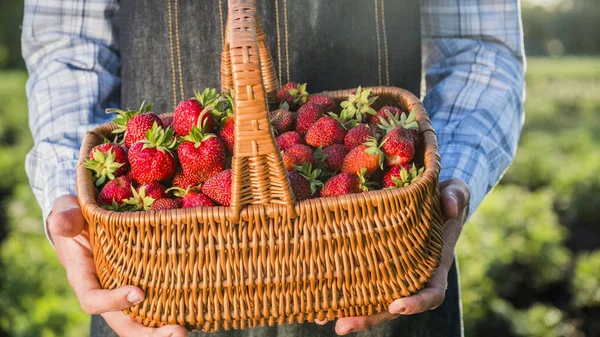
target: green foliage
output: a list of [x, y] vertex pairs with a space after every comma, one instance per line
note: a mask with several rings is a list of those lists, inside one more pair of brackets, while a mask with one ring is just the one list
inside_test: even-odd
[[576, 308], [589, 307], [600, 307], [600, 250], [590, 253], [583, 254], [577, 257], [575, 264], [574, 274], [571, 281], [572, 293], [575, 295], [573, 301]]

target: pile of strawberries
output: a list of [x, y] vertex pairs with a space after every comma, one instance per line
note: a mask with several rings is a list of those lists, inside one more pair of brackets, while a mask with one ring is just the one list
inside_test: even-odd
[[[178, 208], [210, 207], [220, 205], [229, 206], [231, 201], [231, 159], [233, 154], [234, 134], [233, 100], [231, 95], [222, 95], [214, 89], [207, 89], [192, 98], [179, 102], [172, 115], [157, 115], [151, 112], [152, 106], [143, 103], [139, 110], [110, 109], [106, 112], [118, 114], [114, 120], [118, 126], [115, 139], [94, 147], [84, 166], [92, 171], [98, 191], [97, 201], [105, 208], [120, 211], [160, 210]], [[422, 173], [423, 168], [413, 161], [422, 145], [414, 112], [408, 114], [399, 107], [384, 106], [377, 110], [373, 108], [378, 98], [360, 86], [338, 106], [331, 98], [306, 93], [306, 84], [291, 82], [285, 85], [277, 95], [279, 108], [269, 112], [270, 120], [296, 200], [358, 193], [375, 189], [407, 186]]]

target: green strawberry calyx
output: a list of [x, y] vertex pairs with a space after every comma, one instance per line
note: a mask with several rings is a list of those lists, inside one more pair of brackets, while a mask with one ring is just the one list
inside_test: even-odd
[[177, 139], [174, 135], [173, 129], [169, 127], [165, 129], [161, 127], [154, 121], [152, 128], [146, 132], [146, 139], [142, 140], [143, 144], [143, 149], [151, 148], [155, 148], [160, 151], [169, 153], [175, 149], [177, 144]]
[[376, 110], [371, 106], [377, 100], [378, 96], [374, 96], [370, 97], [372, 89], [363, 89], [359, 86], [356, 90], [356, 93], [348, 95], [348, 99], [340, 103], [340, 105], [342, 108], [342, 114], [346, 109], [346, 114], [354, 118], [361, 122], [366, 115], [373, 115], [377, 114]]
[[311, 164], [305, 162], [300, 166], [294, 166], [295, 170], [299, 172], [301, 176], [308, 180], [310, 184], [311, 194], [315, 194], [317, 190], [317, 187], [323, 187], [323, 182], [317, 179], [321, 174], [321, 170], [317, 168], [313, 169]]
[[146, 105], [144, 100], [138, 110], [133, 110], [129, 109], [125, 111], [125, 110], [115, 108], [107, 109], [105, 113], [116, 113], [117, 115], [113, 121], [118, 126], [117, 129], [113, 130], [112, 133], [124, 133], [126, 130], [126, 126], [130, 119], [139, 114], [152, 112], [153, 104]]
[[366, 153], [374, 156], [378, 156], [379, 164], [380, 168], [383, 168], [384, 156], [385, 158], [384, 153], [381, 149], [381, 147], [387, 140], [388, 139], [384, 139], [380, 144], [377, 139], [377, 138], [369, 136], [368, 138], [367, 136], [367, 141], [362, 144], [366, 146], [367, 148], [363, 151]]
[[178, 187], [175, 186], [170, 188], [165, 191], [167, 192], [173, 192], [174, 197], [184, 197], [191, 192], [199, 192], [200, 190], [201, 185], [197, 185], [199, 186], [190, 186], [185, 189]]
[[339, 124], [346, 130], [348, 130], [356, 126], [360, 123], [360, 120], [354, 115], [348, 112], [349, 111], [345, 109], [341, 111], [339, 115], [336, 114], [332, 112], [329, 112], [328, 115], [338, 121]]
[[385, 112], [388, 117], [387, 121], [383, 116], [379, 116], [379, 120], [378, 127], [385, 131], [387, 133], [396, 127], [401, 125], [404, 129], [411, 130], [418, 130], [418, 124], [416, 120], [416, 111], [412, 109], [408, 116], [403, 112], [398, 120], [398, 115], [392, 115], [387, 109]]
[[379, 185], [375, 182], [370, 182], [365, 176], [367, 170], [366, 168], [362, 168], [357, 174], [360, 180], [360, 187], [363, 192], [367, 192], [373, 190], [378, 189]]
[[115, 179], [114, 173], [124, 164], [116, 161], [116, 156], [110, 148], [106, 153], [104, 153], [98, 150], [94, 151], [94, 160], [90, 159], [86, 160], [83, 165], [94, 172], [94, 176], [96, 180], [95, 184], [98, 186], [102, 185], [106, 180], [106, 179], [111, 180]]
[[213, 133], [203, 132], [200, 128], [193, 126], [188, 135], [181, 138], [180, 139], [181, 142], [185, 142], [185, 141], [193, 143], [196, 148], [198, 148], [201, 144], [204, 141], [211, 138], [216, 137]]
[[294, 103], [301, 105], [307, 102], [309, 94], [306, 90], [307, 83], [302, 83], [304, 84], [298, 84], [296, 88], [290, 89], [289, 88], [288, 93], [292, 96]]
[[392, 180], [397, 188], [402, 187], [408, 186], [413, 182], [420, 176], [421, 176], [424, 171], [424, 166], [417, 170], [415, 165], [413, 164], [410, 171], [403, 167], [401, 169], [400, 173], [400, 177], [394, 176], [393, 175]]
[[129, 205], [131, 211], [135, 211], [148, 210], [153, 203], [154, 203], [155, 199], [149, 196], [146, 196], [145, 193], [146, 186], [141, 186], [138, 192], [132, 185], [131, 189], [134, 196], [125, 200], [124, 199], [124, 204]]

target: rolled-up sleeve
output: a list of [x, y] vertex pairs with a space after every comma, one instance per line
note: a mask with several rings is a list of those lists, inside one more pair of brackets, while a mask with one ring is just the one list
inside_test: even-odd
[[519, 1], [515, 0], [478, 0], [458, 1], [424, 0], [423, 5], [423, 19], [422, 23], [424, 62], [426, 85], [424, 104], [429, 113], [438, 138], [442, 168], [440, 179], [460, 178], [468, 184], [471, 190], [470, 214], [476, 209], [486, 195], [497, 183], [513, 160], [524, 119], [523, 105], [525, 60], [523, 50], [522, 32]]
[[79, 150], [86, 132], [95, 126], [111, 119], [104, 111], [106, 106], [118, 106], [120, 81], [118, 77], [119, 61], [117, 26], [119, 8], [117, 0], [60, 0], [48, 1], [26, 0], [23, 23], [22, 46], [23, 55], [29, 74], [26, 88], [28, 101], [29, 125], [35, 144], [26, 157], [26, 170], [32, 190], [42, 210], [44, 223], [57, 197], [64, 195], [75, 195], [75, 173]]

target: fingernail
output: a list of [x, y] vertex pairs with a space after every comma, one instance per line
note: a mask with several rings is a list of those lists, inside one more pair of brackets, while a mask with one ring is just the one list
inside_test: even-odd
[[402, 306], [403, 307], [401, 307], [397, 309], [392, 307], [391, 309], [390, 307], [390, 313], [395, 314], [403, 314], [406, 310], [406, 308]]
[[134, 305], [141, 303], [143, 300], [143, 296], [140, 294], [136, 292], [130, 292], [127, 296], [127, 301]]

